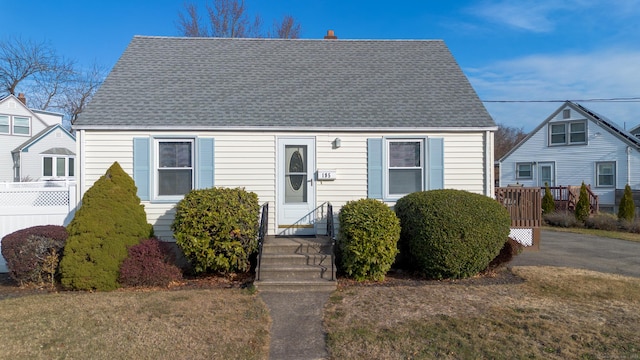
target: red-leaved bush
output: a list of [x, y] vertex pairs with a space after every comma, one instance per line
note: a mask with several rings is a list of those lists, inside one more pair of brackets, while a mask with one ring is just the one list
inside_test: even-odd
[[182, 280], [182, 272], [175, 264], [175, 256], [170, 248], [170, 244], [162, 242], [153, 238], [151, 239], [143, 240], [140, 244], [129, 247], [128, 252], [128, 256], [120, 266], [119, 283], [126, 286], [165, 286], [174, 281]]
[[44, 225], [22, 229], [4, 236], [1, 241], [2, 255], [6, 259], [6, 263], [11, 277], [21, 285], [30, 284], [40, 284], [48, 278], [53, 282], [53, 278], [57, 271], [58, 262], [61, 257], [62, 253], [68, 234], [66, 228], [62, 226], [52, 225]]

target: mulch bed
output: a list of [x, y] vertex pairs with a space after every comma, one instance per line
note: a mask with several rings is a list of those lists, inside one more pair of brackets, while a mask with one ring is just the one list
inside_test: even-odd
[[[446, 284], [468, 286], [514, 284], [522, 283], [523, 279], [515, 275], [506, 267], [496, 269], [482, 273], [474, 277], [463, 279], [429, 280], [415, 274], [393, 269], [387, 275], [384, 281], [379, 282], [369, 281], [358, 282], [344, 277], [338, 277], [338, 287], [343, 288], [349, 286], [383, 286], [387, 287], [400, 286], [418, 286]], [[171, 284], [168, 288], [121, 288], [116, 291], [139, 291], [168, 290], [172, 291], [202, 289], [245, 288], [252, 286], [254, 278], [252, 273], [245, 274], [234, 274], [226, 276], [214, 275], [208, 275], [196, 277], [186, 277], [183, 281]], [[33, 295], [41, 295], [61, 291], [60, 289], [52, 289], [47, 286], [20, 286], [6, 273], [0, 273], [0, 300], [10, 298]]]

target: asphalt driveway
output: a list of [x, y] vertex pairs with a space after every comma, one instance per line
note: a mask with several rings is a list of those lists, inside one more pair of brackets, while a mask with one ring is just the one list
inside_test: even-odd
[[640, 242], [636, 242], [606, 238], [596, 236], [543, 230], [541, 234], [540, 251], [526, 251], [514, 258], [511, 265], [516, 266], [528, 266], [532, 265], [543, 266], [552, 266], [578, 268], [608, 273], [613, 273], [627, 276], [640, 277]]

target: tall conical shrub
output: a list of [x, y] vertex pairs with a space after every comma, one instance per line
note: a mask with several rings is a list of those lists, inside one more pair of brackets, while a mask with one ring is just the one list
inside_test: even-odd
[[550, 214], [554, 212], [556, 208], [555, 205], [554, 199], [551, 193], [549, 186], [547, 182], [545, 182], [545, 193], [542, 200], [542, 210], [543, 214]]
[[65, 288], [79, 290], [111, 290], [118, 287], [117, 283], [119, 267], [127, 255], [127, 247], [139, 243], [141, 239], [151, 237], [153, 228], [147, 222], [144, 208], [136, 194], [137, 189], [132, 178], [115, 162], [106, 172], [84, 195], [81, 205], [67, 229], [69, 233], [60, 265], [61, 283]]
[[590, 212], [590, 204], [586, 186], [583, 181], [582, 183], [580, 191], [579, 199], [576, 205], [575, 212], [575, 216], [578, 221], [583, 222], [589, 218]]
[[625, 187], [624, 193], [622, 197], [619, 205], [618, 214], [618, 219], [623, 219], [629, 221], [633, 221], [635, 214], [635, 204], [633, 199], [633, 195], [629, 183]]

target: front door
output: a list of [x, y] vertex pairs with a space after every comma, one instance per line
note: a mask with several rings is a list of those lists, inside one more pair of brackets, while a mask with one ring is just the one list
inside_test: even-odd
[[278, 171], [277, 175], [278, 197], [277, 223], [279, 235], [315, 235], [315, 230], [315, 185], [314, 181], [315, 161], [315, 143], [313, 138], [280, 138], [278, 142]]
[[538, 165], [538, 186], [543, 187], [547, 183], [551, 187], [555, 187], [555, 173], [554, 169], [555, 165], [553, 162], [539, 162]]

